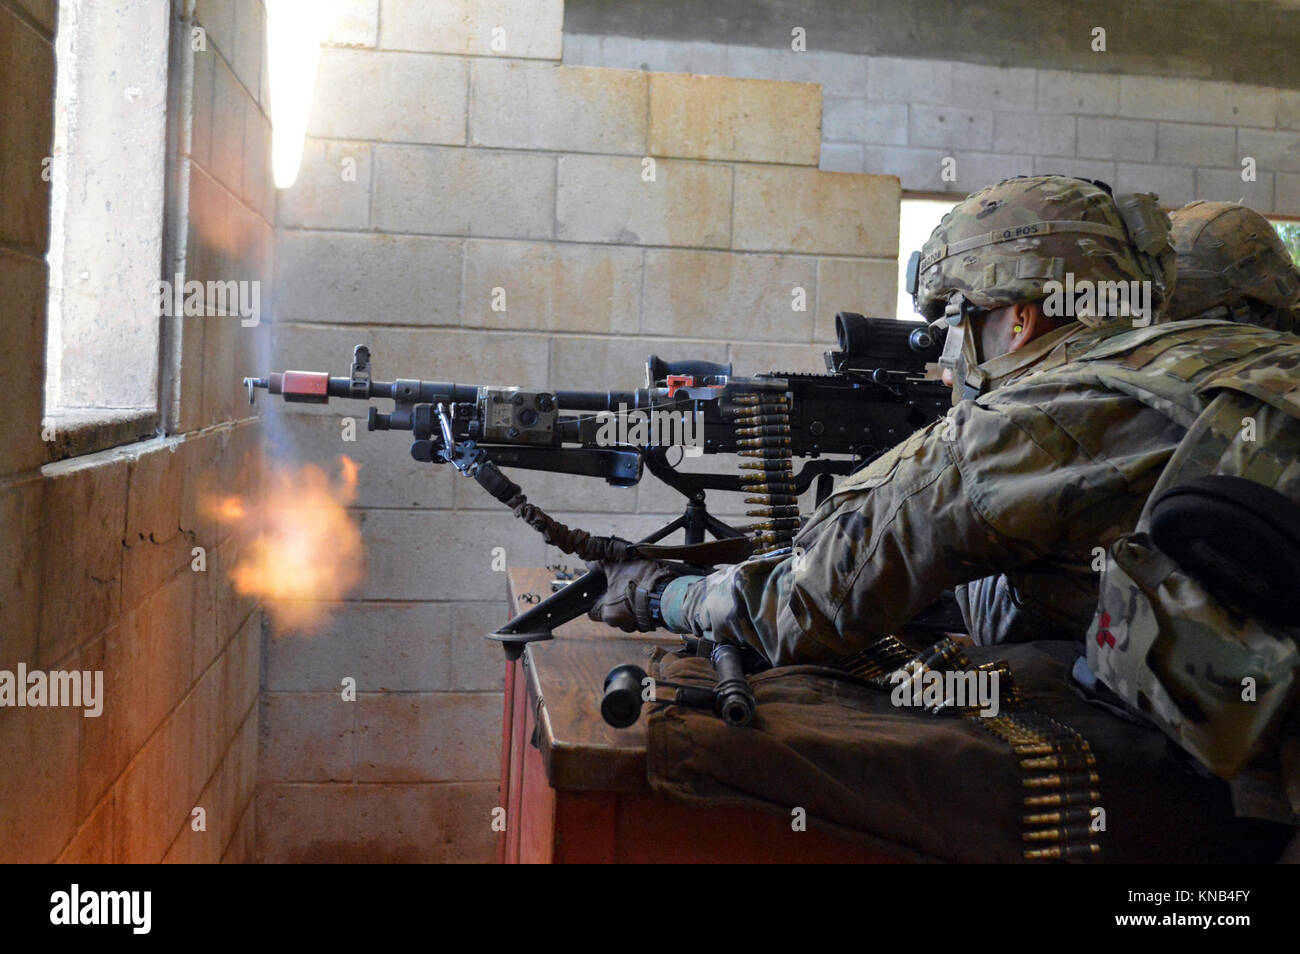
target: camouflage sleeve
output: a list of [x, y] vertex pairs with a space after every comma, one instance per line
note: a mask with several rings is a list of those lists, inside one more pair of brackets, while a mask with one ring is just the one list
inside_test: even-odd
[[802, 529], [789, 555], [751, 559], [684, 586], [673, 615], [679, 628], [722, 641], [749, 643], [777, 664], [833, 661], [896, 629], [953, 585], [1021, 565], [1050, 553], [1087, 552], [1114, 517], [1105, 501], [1132, 490], [1123, 466], [1089, 452], [1073, 435], [1070, 410], [1077, 416], [1087, 404], [1066, 401], [1070, 408], [1029, 403], [991, 406], [964, 401], [944, 419], [920, 431], [839, 486]]

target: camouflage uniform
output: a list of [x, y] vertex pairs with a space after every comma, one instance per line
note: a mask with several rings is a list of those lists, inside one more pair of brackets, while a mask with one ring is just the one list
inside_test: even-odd
[[1177, 281], [1169, 311], [1169, 321], [1201, 317], [1228, 319], [1294, 332], [1300, 328], [1300, 274], [1273, 226], [1260, 213], [1235, 203], [1196, 201], [1171, 214], [1170, 239], [1177, 255]]
[[[1205, 399], [1194, 393], [1199, 381], [1250, 354], [1290, 375], [1300, 364], [1300, 339], [1229, 322], [1200, 321], [1135, 328], [1110, 322], [1094, 329], [1075, 321], [1040, 339], [1008, 361], [1008, 382], [973, 401], [963, 401], [949, 413], [842, 483], [796, 537], [794, 552], [754, 559], [701, 578], [688, 578], [668, 586], [662, 610], [668, 627], [755, 646], [776, 664], [832, 661], [899, 627], [953, 585], [1004, 572], [1020, 598], [1059, 635], [1082, 638], [1093, 618], [1098, 598], [1097, 554], [1135, 526], [1148, 495]], [[1155, 397], [1125, 385], [1136, 375], [1159, 383]], [[1261, 424], [1272, 431], [1295, 427], [1286, 415], [1272, 414]], [[1292, 462], [1291, 473], [1300, 494], [1300, 463]], [[1177, 376], [1194, 364], [1198, 369], [1185, 381]]]

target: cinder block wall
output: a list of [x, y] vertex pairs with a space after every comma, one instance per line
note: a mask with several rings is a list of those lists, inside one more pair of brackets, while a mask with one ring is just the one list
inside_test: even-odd
[[[215, 493], [252, 493], [257, 485], [257, 424], [242, 404], [236, 370], [253, 350], [253, 335], [228, 318], [191, 318], [164, 329], [164, 348], [175, 352], [161, 402], [165, 435], [103, 452], [46, 463], [70, 444], [41, 441], [49, 194], [40, 163], [52, 147], [56, 3], [0, 0], [0, 57], [7, 90], [0, 102], [5, 189], [0, 190], [0, 319], [14, 352], [10, 396], [16, 402], [0, 421], [0, 616], [0, 669], [103, 670], [105, 699], [99, 719], [68, 708], [0, 708], [0, 861], [244, 861], [252, 857], [261, 627], [254, 603], [233, 593], [226, 573], [244, 542], [209, 516], [204, 503]], [[261, 3], [199, 3], [195, 21], [176, 3], [170, 28], [186, 49], [175, 88], [177, 166], [167, 275], [200, 280], [268, 280], [271, 247], [269, 133], [262, 82]], [[103, 302], [107, 321], [124, 308], [150, 308], [147, 288], [138, 301]], [[207, 50], [189, 50], [193, 25], [207, 28]], [[190, 827], [195, 807], [204, 808], [206, 831]], [[194, 547], [204, 548], [206, 571], [194, 571]]]
[[[561, 66], [561, 0], [464, 0], [456, 3], [354, 2], [323, 55], [302, 174], [278, 204], [275, 368], [345, 370], [354, 344], [371, 346], [377, 378], [412, 377], [533, 387], [602, 389], [640, 386], [647, 355], [734, 362], [738, 374], [775, 369], [820, 370], [837, 309], [889, 314], [895, 297], [899, 187], [896, 178], [819, 172], [821, 91], [818, 86]], [[505, 574], [492, 569], [492, 548], [504, 547], [511, 566], [540, 566], [559, 557], [479, 487], [445, 468], [411, 461], [406, 434], [364, 431], [364, 408], [292, 406], [265, 420], [271, 436], [302, 459], [328, 463], [344, 452], [361, 463], [359, 507], [369, 574], [323, 632], [280, 635], [267, 640], [257, 827], [262, 860], [483, 860], [492, 856], [491, 809], [497, 805], [502, 661], [481, 637], [505, 616]], [[684, 501], [660, 486], [615, 491], [599, 481], [514, 472], [531, 499], [572, 525], [636, 537], [679, 514]], [[345, 442], [342, 413], [361, 423], [356, 442]], [[358, 701], [342, 702], [341, 680], [356, 677]], [[655, 159], [655, 181], [641, 178], [646, 156]], [[506, 311], [492, 310], [494, 289], [504, 290]], [[719, 511], [732, 516], [745, 507], [735, 499]], [[706, 467], [731, 469], [736, 462], [710, 459]], [[505, 48], [490, 46], [497, 26]], [[806, 309], [792, 308], [799, 287]]]
[[[1006, 67], [917, 58], [906, 59], [819, 50], [811, 35], [807, 51], [696, 41], [571, 34], [566, 37], [564, 62], [576, 65], [698, 72], [734, 76], [813, 81], [824, 83], [822, 165], [825, 169], [898, 175], [905, 191], [965, 194], [1009, 175], [1055, 173], [1104, 179], [1120, 191], [1155, 191], [1171, 209], [1196, 199], [1242, 201], [1267, 214], [1300, 216], [1300, 91], [1238, 83], [1155, 76]], [[1242, 160], [1255, 160], [1254, 181], [1242, 180]], [[955, 180], [944, 179], [944, 159], [955, 160]]]

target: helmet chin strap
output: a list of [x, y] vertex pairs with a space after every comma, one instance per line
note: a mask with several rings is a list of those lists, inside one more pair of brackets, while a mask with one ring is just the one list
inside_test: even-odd
[[948, 302], [942, 322], [946, 323], [948, 328], [943, 351], [939, 360], [940, 367], [951, 371], [953, 383], [953, 405], [978, 397], [986, 385], [986, 376], [980, 369], [971, 319], [973, 307], [963, 295], [957, 293]]

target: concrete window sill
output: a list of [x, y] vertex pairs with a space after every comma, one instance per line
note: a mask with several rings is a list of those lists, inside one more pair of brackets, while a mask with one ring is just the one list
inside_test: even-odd
[[156, 436], [159, 414], [154, 410], [137, 408], [133, 409], [93, 409], [61, 411], [47, 415], [43, 422], [43, 430], [48, 433], [52, 427], [54, 439], [47, 442], [47, 463], [98, 452]]

